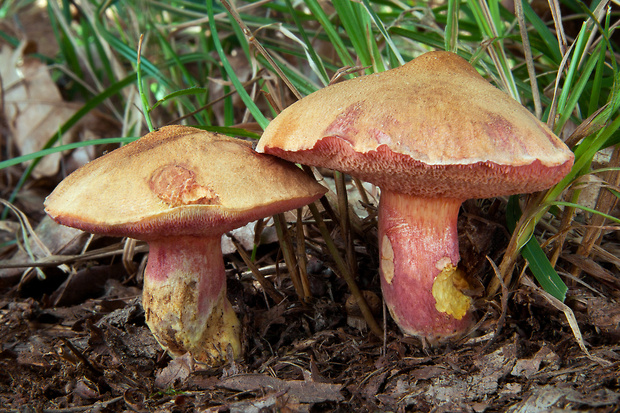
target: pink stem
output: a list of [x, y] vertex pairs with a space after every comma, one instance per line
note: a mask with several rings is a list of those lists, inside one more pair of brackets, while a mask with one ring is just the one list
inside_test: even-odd
[[[470, 299], [459, 291], [458, 286], [462, 287], [464, 281], [459, 270], [455, 270], [460, 258], [458, 248], [457, 223], [458, 213], [462, 200], [445, 198], [421, 198], [382, 190], [379, 211], [379, 231], [380, 267], [383, 296], [392, 317], [404, 333], [425, 338], [432, 342], [461, 334], [471, 325]], [[436, 278], [441, 274], [438, 280], [445, 280], [435, 285]]]
[[143, 302], [147, 324], [161, 345], [176, 357], [189, 351], [197, 360], [212, 363], [225, 360], [230, 345], [234, 356], [240, 355], [239, 322], [226, 296], [226, 280], [221, 249], [221, 236], [201, 238], [185, 236], [166, 238], [149, 242], [149, 256], [144, 279]]

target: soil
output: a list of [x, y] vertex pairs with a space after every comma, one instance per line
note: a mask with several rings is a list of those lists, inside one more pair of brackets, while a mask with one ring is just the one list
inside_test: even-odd
[[[308, 228], [308, 270], [313, 299], [301, 304], [284, 268], [267, 276], [286, 299], [276, 306], [263, 292], [237, 254], [226, 254], [229, 299], [243, 323], [244, 357], [215, 367], [198, 364], [188, 355], [172, 359], [159, 346], [145, 324], [140, 300], [141, 274], [146, 258], [147, 247], [139, 242], [123, 266], [121, 257], [123, 246], [118, 239], [61, 236], [68, 273], [59, 268], [58, 254], [48, 258], [54, 266], [43, 266], [44, 281], [31, 269], [0, 269], [0, 412], [158, 411], [165, 412], [389, 412], [530, 412], [565, 411], [620, 412], [620, 312], [617, 268], [610, 268], [611, 280], [586, 274], [570, 288], [564, 307], [551, 300], [524, 273], [510, 293], [487, 299], [478, 291], [476, 328], [462, 339], [433, 346], [418, 339], [404, 336], [386, 313], [377, 317], [386, 321], [385, 337], [375, 337], [362, 323], [350, 320], [344, 308], [349, 288], [335, 272], [315, 229]], [[498, 260], [507, 242], [500, 218], [466, 208], [460, 220], [462, 262], [483, 288], [492, 273], [485, 256]], [[355, 240], [359, 285], [380, 295], [372, 229], [365, 240]], [[282, 259], [278, 243], [259, 247], [256, 263], [267, 270]], [[20, 260], [17, 247], [4, 247], [3, 264]], [[57, 236], [61, 228], [49, 223], [37, 232]], [[87, 241], [97, 256], [80, 252]], [[56, 252], [60, 246], [58, 240], [51, 250]]]

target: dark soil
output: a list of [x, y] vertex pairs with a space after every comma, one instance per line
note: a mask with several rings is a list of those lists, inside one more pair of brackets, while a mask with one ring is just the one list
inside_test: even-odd
[[[380, 411], [489, 412], [540, 412], [556, 410], [603, 412], [620, 411], [620, 313], [618, 287], [587, 275], [569, 291], [566, 309], [572, 309], [589, 355], [582, 350], [563, 310], [551, 304], [538, 289], [523, 281], [507, 297], [507, 307], [502, 309], [500, 296], [488, 301], [480, 297], [476, 304], [479, 323], [464, 339], [435, 347], [402, 335], [388, 317], [385, 337], [379, 339], [364, 329], [348, 326], [344, 303], [348, 294], [346, 284], [334, 273], [318, 238], [310, 243], [308, 269], [314, 300], [300, 304], [284, 269], [269, 279], [288, 298], [277, 306], [263, 294], [236, 254], [226, 256], [229, 297], [244, 326], [244, 356], [219, 367], [202, 366], [186, 356], [172, 360], [159, 346], [146, 326], [140, 301], [141, 271], [144, 265], [146, 246], [139, 244], [129, 265], [120, 265], [120, 255], [69, 260], [70, 276], [53, 266], [44, 267], [45, 281], [23, 268], [1, 270], [3, 291], [0, 300], [0, 406], [2, 411], [39, 412], [123, 411], [226, 412]], [[464, 213], [461, 220], [463, 262], [483, 286], [491, 275], [484, 256], [499, 254], [506, 240], [499, 224], [487, 221], [495, 230], [480, 227], [482, 213]], [[360, 242], [357, 248], [360, 287], [380, 293], [372, 245]], [[265, 269], [280, 256], [276, 243], [260, 248], [257, 263]], [[95, 238], [89, 250], [122, 252], [122, 245], [115, 239]], [[18, 252], [7, 246], [3, 255], [7, 260]], [[77, 242], [79, 252], [85, 241], [81, 238]]]

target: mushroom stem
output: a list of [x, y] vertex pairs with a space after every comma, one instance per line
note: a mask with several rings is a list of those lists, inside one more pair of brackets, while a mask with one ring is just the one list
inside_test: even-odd
[[221, 251], [221, 235], [202, 238], [186, 236], [149, 241], [149, 257], [144, 278], [143, 303], [147, 324], [161, 345], [173, 355], [178, 356], [189, 351], [196, 360], [208, 363], [216, 363], [227, 359], [229, 344], [234, 358], [241, 354], [240, 333], [240, 323], [226, 296], [226, 281], [223, 257]]
[[473, 321], [470, 310], [471, 298], [460, 291], [468, 287], [461, 271], [456, 268], [460, 258], [458, 247], [457, 224], [458, 213], [462, 200], [446, 198], [422, 198], [398, 193], [388, 190], [382, 190], [379, 211], [379, 240], [381, 281], [384, 299], [393, 318], [404, 333], [423, 337], [432, 342], [462, 334]]

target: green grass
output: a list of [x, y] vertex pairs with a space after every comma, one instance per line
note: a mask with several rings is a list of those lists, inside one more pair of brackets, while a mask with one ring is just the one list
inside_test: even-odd
[[[594, 2], [589, 9], [580, 1], [562, 0], [564, 21], [579, 22], [577, 31], [567, 33], [566, 50], [556, 36], [560, 30], [549, 16], [542, 18], [525, 1], [519, 19], [496, 2], [449, 0], [431, 9], [426, 2], [417, 2], [409, 9], [403, 1], [379, 0], [335, 0], [327, 6], [316, 0], [250, 1], [235, 10], [229, 1], [107, 2], [88, 0], [74, 4], [79, 13], [72, 15], [69, 1], [50, 2], [47, 10], [59, 48], [55, 56], [32, 55], [49, 64], [55, 78], [70, 85], [63, 91], [67, 99], [85, 102], [81, 110], [59, 127], [40, 153], [1, 161], [0, 168], [14, 168], [22, 177], [12, 188], [3, 188], [9, 201], [18, 204], [20, 192], [29, 181], [38, 158], [70, 146], [57, 147], [60, 136], [93, 109], [103, 110], [122, 124], [129, 137], [156, 126], [181, 122], [233, 135], [257, 138], [278, 110], [298, 98], [326, 86], [341, 67], [357, 67], [361, 70], [347, 72], [346, 77], [383, 71], [398, 66], [424, 52], [437, 49], [454, 51], [469, 60], [484, 76], [535, 113], [559, 135], [568, 140], [575, 154], [575, 164], [568, 177], [538, 197], [514, 197], [506, 210], [513, 237], [500, 268], [510, 273], [522, 250], [530, 265], [530, 270], [546, 290], [563, 301], [567, 289], [547, 255], [553, 249], [570, 248], [564, 236], [547, 244], [547, 236], [538, 230], [541, 219], [551, 223], [550, 209], [555, 206], [558, 220], [567, 217], [559, 231], [574, 232], [572, 216], [578, 211], [609, 216], [610, 211], [589, 210], [579, 205], [580, 190], [572, 187], [576, 180], [592, 172], [594, 157], [620, 142], [620, 84], [613, 37], [615, 19], [602, 2]], [[16, 16], [20, 7], [12, 1], [0, 7], [0, 15], [6, 19]], [[9, 32], [0, 32], [6, 43], [16, 46], [20, 40]], [[133, 98], [140, 85], [142, 108]], [[130, 114], [141, 109], [141, 125]], [[141, 34], [144, 38], [138, 66], [138, 45]], [[570, 131], [576, 129], [580, 134], [569, 139]], [[74, 147], [102, 142], [77, 143]], [[23, 7], [34, 7], [34, 3], [24, 2]], [[20, 163], [34, 159], [28, 166]]]

